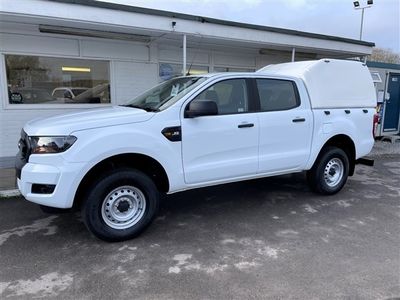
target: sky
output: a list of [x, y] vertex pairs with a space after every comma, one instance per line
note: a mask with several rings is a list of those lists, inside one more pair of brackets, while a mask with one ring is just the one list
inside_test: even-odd
[[[352, 0], [100, 0], [103, 1], [184, 13], [233, 21], [291, 29], [337, 36], [359, 39], [361, 20], [361, 10], [354, 10]], [[400, 54], [400, 0], [374, 0], [373, 6], [365, 10], [363, 32], [363, 40], [375, 43], [377, 47], [389, 49]], [[368, 0], [359, 0], [362, 4]]]

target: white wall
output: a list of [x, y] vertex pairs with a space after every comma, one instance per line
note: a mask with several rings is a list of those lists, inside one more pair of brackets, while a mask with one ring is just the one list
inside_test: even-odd
[[122, 104], [134, 98], [142, 92], [147, 89], [158, 83], [158, 64], [152, 63], [138, 63], [117, 61], [113, 63], [113, 68], [114, 80], [113, 84], [115, 92], [116, 99], [116, 104]]

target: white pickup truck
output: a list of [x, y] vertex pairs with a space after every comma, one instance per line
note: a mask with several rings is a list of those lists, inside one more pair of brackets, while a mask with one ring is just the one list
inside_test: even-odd
[[86, 227], [98, 238], [108, 241], [120, 241], [135, 237], [149, 225], [157, 212], [160, 193], [173, 193], [190, 189], [269, 176], [306, 171], [311, 189], [322, 194], [333, 194], [341, 190], [349, 176], [353, 175], [356, 161], [369, 153], [373, 145], [373, 118], [376, 102], [376, 93], [368, 68], [360, 62], [325, 59], [321, 60], [271, 65], [253, 73], [228, 73], [181, 77], [164, 82], [132, 100], [125, 105], [96, 109], [52, 117], [27, 123], [22, 131], [16, 163], [18, 187], [25, 198], [44, 207], [65, 208], [80, 207]]

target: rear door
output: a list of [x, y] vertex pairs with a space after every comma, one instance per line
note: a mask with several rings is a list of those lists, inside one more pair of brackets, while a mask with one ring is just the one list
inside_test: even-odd
[[240, 78], [219, 81], [207, 88], [192, 100], [211, 100], [216, 102], [219, 111], [218, 115], [187, 118], [182, 117], [181, 123], [182, 129], [182, 147], [185, 181], [189, 184], [197, 184], [211, 181], [215, 181], [257, 174], [258, 164], [258, 148], [259, 130], [257, 114], [252, 113], [251, 108], [253, 100], [248, 88], [248, 80]]
[[388, 133], [397, 133], [399, 130], [400, 101], [400, 74], [392, 74], [392, 72], [389, 76], [388, 88], [387, 90], [389, 94], [389, 99], [385, 103], [384, 117], [383, 128], [383, 132]]
[[260, 107], [259, 119], [260, 129], [259, 162], [258, 173], [270, 173], [293, 170], [292, 171], [300, 170], [306, 165], [310, 151], [312, 135], [312, 113], [308, 101], [301, 101], [297, 87], [295, 82], [288, 80], [259, 78], [255, 79], [258, 92]]

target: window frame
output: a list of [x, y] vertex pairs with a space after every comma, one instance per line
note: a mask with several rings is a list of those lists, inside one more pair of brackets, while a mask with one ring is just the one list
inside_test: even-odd
[[[258, 112], [272, 112], [287, 111], [292, 110], [296, 108], [301, 106], [301, 100], [297, 85], [295, 81], [287, 79], [274, 78], [262, 77], [254, 77], [253, 79], [252, 77], [254, 90], [255, 91], [255, 95], [254, 95], [257, 100], [257, 108]], [[289, 82], [292, 84], [294, 91], [296, 101], [296, 105], [292, 107], [283, 109], [267, 110], [262, 110], [261, 107], [261, 102], [260, 95], [257, 83], [257, 80], [267, 80], [282, 81]]]
[[[104, 58], [90, 57], [82, 57], [63, 55], [56, 55], [36, 53], [14, 52], [0, 52], [0, 95], [3, 97], [2, 106], [4, 110], [44, 110], [77, 109], [94, 108], [111, 106], [116, 105], [116, 95], [113, 84], [114, 70], [113, 60]], [[6, 63], [5, 56], [8, 55], [31, 56], [54, 58], [76, 59], [85, 60], [91, 60], [100, 61], [108, 63], [109, 69], [110, 103], [81, 103], [73, 104], [69, 103], [59, 104], [40, 104], [42, 103], [34, 104], [15, 104], [9, 103], [8, 92], [8, 80], [6, 70]]]
[[[209, 64], [193, 63], [192, 66], [197, 67], [203, 67], [208, 69], [208, 71], [207, 72], [203, 74], [199, 74], [185, 75], [179, 74], [175, 75], [168, 79], [164, 80], [160, 77], [160, 72], [159, 74], [160, 68], [160, 66], [163, 64], [182, 65], [182, 69], [183, 67], [183, 63], [181, 62], [174, 61], [160, 60], [162, 61], [158, 61], [157, 66], [158, 67], [157, 72], [157, 76], [160, 83], [173, 78], [183, 76], [199, 76], [210, 73], [210, 70], [211, 68]], [[190, 66], [190, 65], [187, 65], [187, 72]]]
[[[248, 99], [248, 111], [243, 112], [227, 113], [222, 114], [218, 113], [217, 115], [207, 116], [208, 117], [214, 117], [232, 115], [239, 115], [253, 113], [257, 113], [257, 104], [255, 96], [256, 96], [254, 89], [250, 87], [254, 84], [252, 84], [252, 77], [247, 77], [239, 76], [241, 77], [236, 77], [224, 78], [211, 82], [206, 86], [199, 91], [194, 94], [189, 101], [185, 103], [183, 111], [187, 111], [191, 102], [196, 100], [197, 96], [204, 92], [213, 86], [217, 84], [225, 81], [236, 80], [240, 79], [245, 81], [247, 97]], [[198, 116], [201, 117], [207, 117], [205, 116]]]
[[[379, 72], [377, 71], [370, 71], [371, 76], [374, 83], [382, 83], [382, 80]], [[374, 77], [375, 75], [375, 79]]]
[[[218, 65], [214, 65], [212, 71], [212, 72], [217, 73], [231, 73], [229, 72], [236, 73], [254, 73], [256, 70], [256, 68], [238, 67], [234, 66]], [[222, 71], [214, 70], [217, 68], [227, 68], [227, 69], [231, 68], [236, 69], [241, 71]]]

